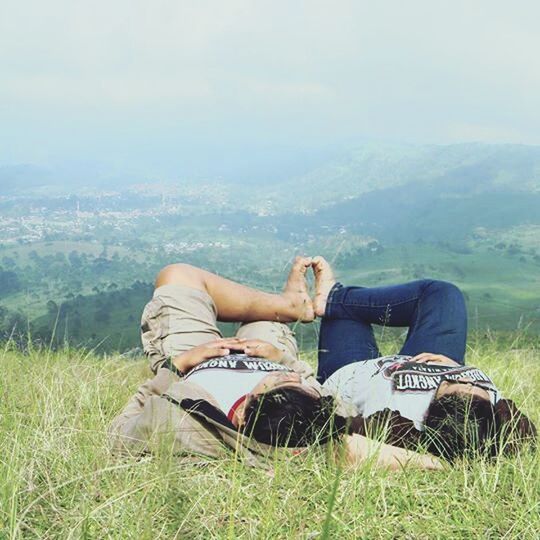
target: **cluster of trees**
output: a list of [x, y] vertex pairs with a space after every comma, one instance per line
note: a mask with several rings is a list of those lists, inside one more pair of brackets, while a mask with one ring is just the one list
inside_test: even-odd
[[26, 317], [22, 313], [10, 310], [0, 304], [0, 339], [3, 340], [11, 338], [16, 334], [18, 335], [26, 332], [28, 328], [28, 322]]
[[21, 290], [22, 286], [18, 275], [15, 271], [11, 270], [5, 270], [0, 266], [0, 298], [2, 298], [18, 292]]
[[52, 299], [47, 302], [47, 314], [32, 323], [32, 336], [46, 342], [58, 343], [68, 341], [72, 344], [94, 346], [99, 344], [99, 349], [103, 351], [115, 349], [118, 345], [121, 335], [124, 348], [136, 347], [139, 343], [139, 322], [142, 309], [152, 295], [153, 287], [151, 283], [135, 281], [131, 286], [116, 290], [101, 291], [89, 296], [78, 295], [66, 301], [58, 302]]
[[535, 248], [529, 248], [528, 250], [524, 248], [517, 242], [511, 242], [507, 243], [502, 241], [497, 243], [489, 249], [503, 251], [507, 254], [511, 256], [519, 256], [521, 262], [527, 262], [527, 256], [531, 257], [534, 262], [540, 263], [540, 256]]
[[121, 257], [116, 251], [109, 256], [105, 247], [101, 253], [95, 255], [74, 250], [68, 253], [59, 252], [42, 255], [35, 250], [29, 252], [27, 258], [19, 256], [16, 260], [11, 257], [4, 257], [0, 269], [0, 298], [28, 289], [34, 297], [45, 298], [52, 295], [69, 299], [89, 291], [93, 286], [93, 293], [117, 289], [124, 284], [130, 283], [137, 279], [148, 279], [155, 273], [160, 264], [146, 261], [141, 262], [132, 257], [127, 256]]
[[367, 257], [372, 257], [376, 255], [382, 254], [385, 250], [384, 246], [376, 240], [372, 240], [362, 246], [358, 246], [351, 249], [340, 251], [334, 262], [335, 265], [344, 268], [349, 268], [353, 267]]

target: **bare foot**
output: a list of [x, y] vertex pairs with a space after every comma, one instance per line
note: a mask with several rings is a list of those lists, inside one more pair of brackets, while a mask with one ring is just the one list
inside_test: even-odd
[[297, 320], [304, 322], [310, 322], [314, 320], [315, 316], [312, 300], [309, 295], [306, 278], [306, 272], [312, 265], [312, 259], [308, 257], [296, 257], [284, 288], [283, 295], [292, 303], [292, 310]]
[[328, 294], [336, 282], [331, 266], [324, 258], [320, 256], [313, 257], [312, 265], [315, 277], [315, 295], [313, 301], [314, 310], [316, 316], [320, 317], [324, 316]]

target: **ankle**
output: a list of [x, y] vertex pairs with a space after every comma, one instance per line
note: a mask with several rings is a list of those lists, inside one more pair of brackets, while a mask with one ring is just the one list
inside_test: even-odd
[[312, 300], [307, 296], [297, 293], [283, 293], [282, 297], [284, 301], [284, 308], [283, 315], [287, 316], [288, 322], [301, 321], [311, 321], [314, 317], [314, 308]]

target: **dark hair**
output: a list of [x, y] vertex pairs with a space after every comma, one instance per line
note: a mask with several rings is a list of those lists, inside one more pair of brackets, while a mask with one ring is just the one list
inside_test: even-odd
[[500, 399], [495, 406], [488, 400], [473, 396], [450, 395], [434, 399], [427, 412], [424, 424], [425, 429], [422, 439], [428, 451], [451, 461], [463, 456], [483, 455], [491, 458], [500, 454], [512, 454], [517, 452], [525, 441], [535, 441], [536, 429], [533, 423], [515, 407], [514, 403], [508, 400]]
[[276, 389], [256, 397], [248, 405], [245, 412], [246, 423], [244, 427], [244, 433], [258, 441], [272, 446], [291, 447], [303, 447], [316, 443], [323, 444], [329, 440], [338, 436], [345, 428], [345, 419], [334, 414], [335, 402], [333, 398], [329, 396], [314, 398], [297, 389], [284, 387]]
[[360, 414], [350, 420], [350, 432], [377, 439], [382, 438], [386, 443], [417, 451], [419, 446], [438, 456], [452, 461], [461, 456], [472, 456], [482, 454], [488, 457], [494, 457], [501, 454], [510, 455], [517, 453], [525, 443], [535, 443], [537, 433], [535, 425], [524, 415], [520, 412], [511, 400], [500, 399], [494, 407], [488, 402], [479, 398], [473, 399], [455, 395], [434, 400], [428, 411], [423, 431], [417, 430], [413, 422], [401, 416], [398, 411], [384, 409], [365, 418]]
[[398, 411], [386, 408], [367, 417], [359, 415], [351, 419], [349, 429], [350, 433], [357, 433], [372, 439], [382, 439], [385, 443], [404, 448], [417, 450], [420, 440], [421, 432], [417, 430], [413, 422], [410, 420], [401, 416]]

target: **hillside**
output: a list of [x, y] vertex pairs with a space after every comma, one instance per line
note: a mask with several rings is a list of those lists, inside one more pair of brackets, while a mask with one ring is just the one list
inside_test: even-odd
[[523, 192], [538, 192], [540, 188], [540, 147], [520, 145], [459, 144], [451, 145], [422, 145], [378, 144], [372, 143], [349, 151], [304, 175], [263, 188], [264, 198], [272, 201], [276, 212], [305, 210], [310, 211], [371, 192], [406, 186], [429, 189], [438, 185], [479, 193], [492, 190], [505, 190]]

